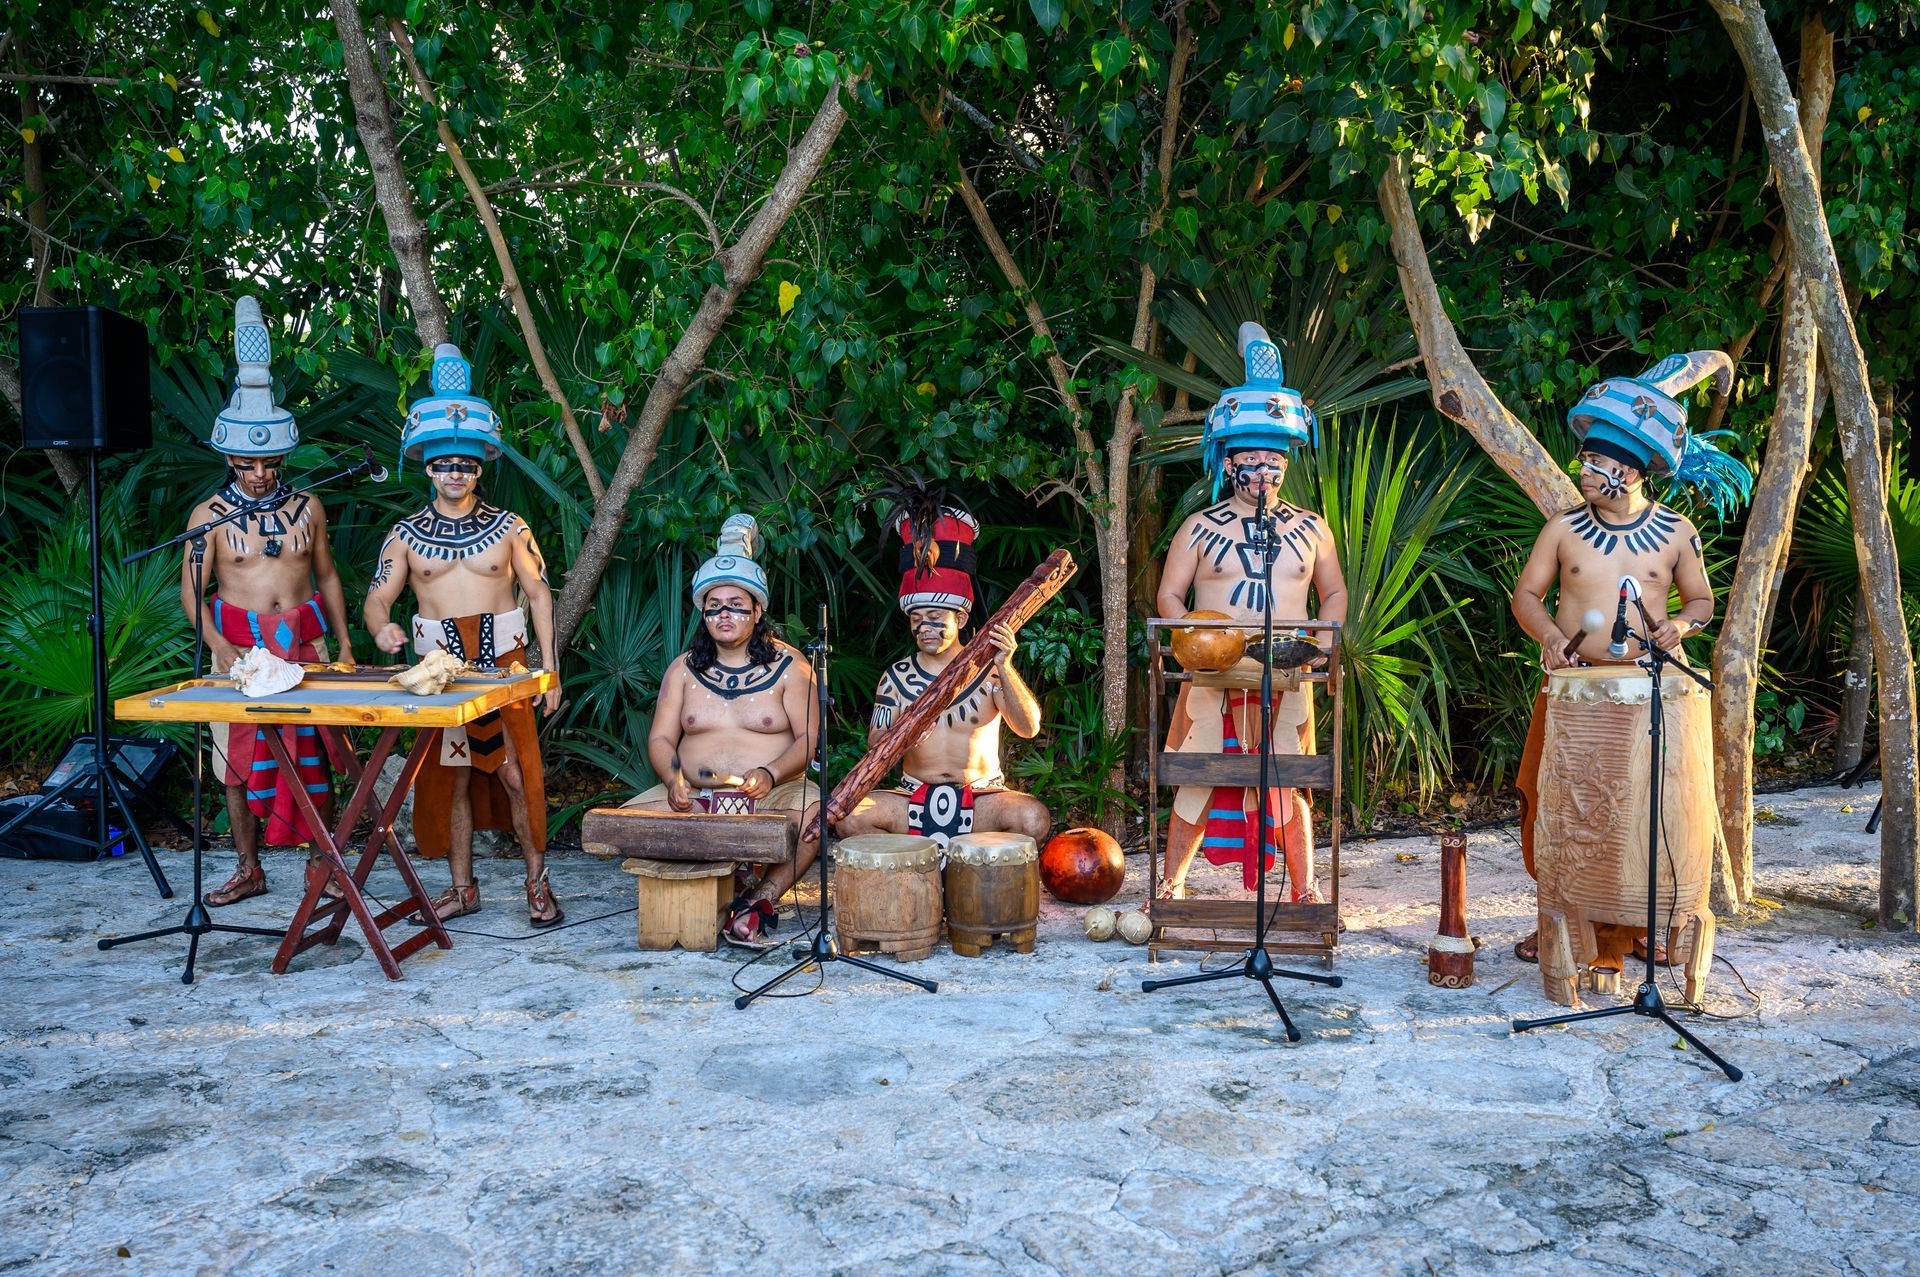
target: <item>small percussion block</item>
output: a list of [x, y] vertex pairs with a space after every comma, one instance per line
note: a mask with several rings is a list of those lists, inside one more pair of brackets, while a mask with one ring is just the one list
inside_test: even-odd
[[977, 956], [999, 938], [1017, 953], [1031, 953], [1035, 945], [1040, 889], [1037, 843], [1031, 838], [1017, 833], [979, 832], [956, 836], [948, 843], [944, 885], [949, 941], [955, 955]]
[[834, 920], [840, 949], [850, 953], [882, 953], [901, 963], [928, 958], [940, 936], [942, 911], [941, 851], [934, 839], [913, 835], [875, 834], [845, 837], [834, 846]]
[[677, 944], [686, 951], [712, 951], [717, 948], [719, 933], [732, 892], [733, 862], [701, 862], [667, 861], [633, 857], [622, 860], [622, 870], [636, 876], [638, 929], [637, 948], [644, 951], [670, 950]]

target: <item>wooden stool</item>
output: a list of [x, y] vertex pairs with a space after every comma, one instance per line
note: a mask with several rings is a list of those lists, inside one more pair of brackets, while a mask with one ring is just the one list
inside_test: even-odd
[[623, 860], [621, 869], [636, 876], [638, 929], [637, 947], [641, 950], [671, 950], [676, 944], [688, 951], [716, 951], [720, 928], [732, 894], [733, 862], [674, 862], [634, 857]]

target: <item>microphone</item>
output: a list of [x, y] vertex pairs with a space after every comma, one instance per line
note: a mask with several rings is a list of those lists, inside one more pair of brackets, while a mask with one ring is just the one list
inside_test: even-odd
[[379, 483], [386, 482], [389, 477], [389, 470], [377, 461], [369, 445], [363, 444], [362, 448], [363, 458], [362, 465], [369, 478], [374, 482]]
[[1627, 654], [1626, 642], [1628, 633], [1626, 614], [1630, 593], [1630, 586], [1637, 590], [1637, 584], [1631, 576], [1624, 576], [1620, 579], [1617, 611], [1613, 626], [1608, 652], [1609, 656], [1616, 659], [1624, 658]]

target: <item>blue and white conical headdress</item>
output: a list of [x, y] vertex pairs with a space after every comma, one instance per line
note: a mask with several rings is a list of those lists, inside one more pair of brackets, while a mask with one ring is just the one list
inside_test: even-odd
[[764, 568], [757, 560], [762, 540], [755, 520], [751, 515], [740, 513], [726, 518], [717, 541], [715, 555], [699, 566], [694, 573], [691, 594], [696, 607], [703, 607], [706, 594], [720, 585], [734, 585], [744, 590], [764, 608], [769, 604], [768, 579]]
[[490, 403], [473, 392], [472, 369], [457, 346], [444, 343], [435, 348], [431, 377], [432, 394], [413, 403], [402, 427], [402, 458], [425, 460], [460, 454], [492, 462], [502, 454], [501, 421]]
[[270, 335], [256, 298], [244, 295], [235, 305], [235, 350], [238, 367], [234, 388], [226, 406], [216, 415], [209, 438], [210, 446], [226, 456], [259, 457], [287, 456], [299, 443], [299, 432], [293, 415], [275, 402], [272, 388]]
[[1612, 457], [1670, 483], [1694, 487], [1721, 517], [1750, 498], [1753, 480], [1747, 466], [1711, 444], [1708, 439], [1732, 436], [1729, 430], [1700, 435], [1687, 430], [1685, 405], [1678, 397], [1712, 376], [1723, 394], [1731, 388], [1732, 360], [1721, 350], [1708, 350], [1666, 356], [1639, 376], [1609, 378], [1593, 385], [1569, 412], [1568, 423], [1585, 448]]
[[1247, 449], [1286, 451], [1318, 442], [1317, 419], [1298, 391], [1284, 385], [1284, 368], [1279, 349], [1259, 323], [1247, 322], [1239, 326], [1238, 345], [1245, 364], [1245, 384], [1225, 390], [1206, 416], [1202, 438], [1202, 458], [1205, 472], [1214, 479], [1214, 499], [1218, 499], [1227, 455], [1232, 451]]

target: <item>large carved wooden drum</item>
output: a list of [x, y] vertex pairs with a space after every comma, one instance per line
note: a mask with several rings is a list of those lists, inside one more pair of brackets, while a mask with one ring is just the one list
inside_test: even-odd
[[1038, 848], [1033, 838], [1017, 833], [979, 832], [955, 836], [948, 844], [944, 883], [949, 941], [956, 955], [977, 956], [998, 937], [1019, 953], [1031, 953], [1035, 943], [1040, 891]]
[[902, 963], [929, 957], [940, 936], [943, 904], [939, 846], [932, 839], [916, 835], [870, 834], [844, 838], [834, 846], [834, 914], [838, 945], [848, 953], [883, 953]]
[[[1651, 678], [1635, 667], [1555, 670], [1550, 676], [1534, 840], [1540, 923], [1540, 962], [1546, 994], [1555, 1001], [1572, 1006], [1583, 973], [1603, 988], [1645, 929], [1649, 821]], [[1664, 680], [1661, 846], [1656, 865], [1656, 916], [1686, 957], [1688, 999], [1697, 1000], [1711, 954], [1713, 921], [1708, 899], [1720, 834], [1713, 784], [1709, 695], [1683, 674], [1669, 672]], [[1630, 967], [1623, 972], [1630, 988], [1639, 974]]]

